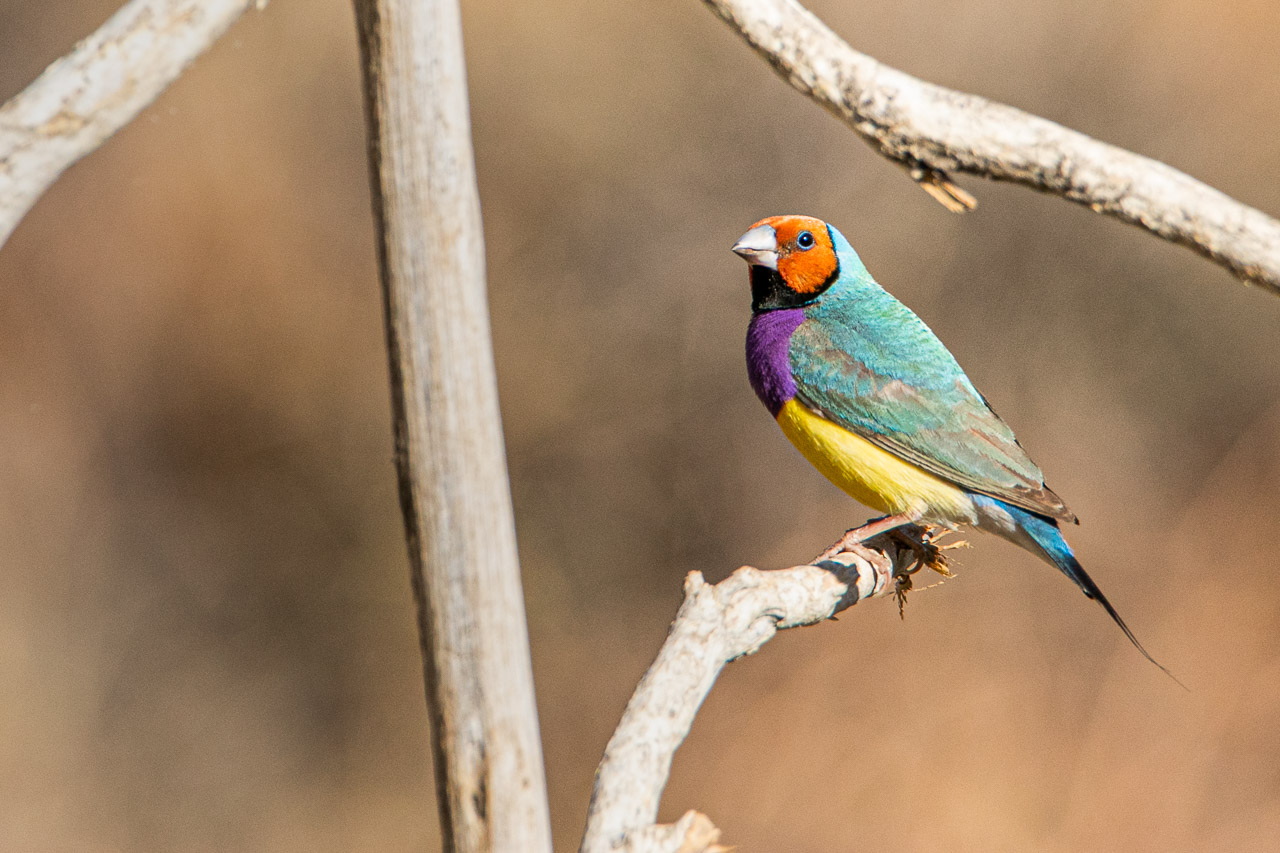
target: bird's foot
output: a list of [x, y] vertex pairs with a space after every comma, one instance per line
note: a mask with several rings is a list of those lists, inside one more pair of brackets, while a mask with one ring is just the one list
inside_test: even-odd
[[907, 595], [914, 587], [913, 576], [922, 568], [927, 568], [946, 578], [953, 577], [944, 551], [959, 547], [967, 547], [967, 542], [961, 541], [940, 545], [937, 541], [955, 531], [947, 527], [921, 526], [912, 524], [886, 532], [883, 536], [910, 554], [911, 564], [895, 573], [896, 586], [895, 595], [898, 605], [900, 618], [904, 618]]
[[848, 529], [832, 546], [825, 550], [812, 561], [816, 564], [829, 559], [843, 552], [850, 551], [862, 541], [861, 528]]
[[815, 558], [814, 563], [829, 559], [840, 553], [851, 550], [853, 546], [879, 535], [887, 533], [905, 525], [912, 525], [920, 518], [916, 512], [887, 516], [869, 521], [860, 527], [847, 530], [839, 540]]
[[894, 594], [898, 603], [900, 616], [904, 615], [907, 594], [913, 587], [912, 576], [922, 568], [928, 568], [946, 578], [952, 577], [944, 551], [959, 547], [967, 547], [967, 542], [961, 541], [940, 545], [939, 540], [955, 531], [951, 528], [917, 524], [918, 517], [910, 515], [896, 515], [873, 520], [857, 528], [850, 529], [835, 543], [815, 559], [814, 564], [829, 560], [841, 553], [853, 553], [867, 559], [878, 555], [864, 543], [878, 537], [895, 546], [899, 556], [894, 557]]
[[960, 540], [945, 544], [938, 544], [941, 539], [955, 532], [952, 528], [943, 527], [911, 525], [896, 529], [885, 534], [890, 540], [912, 552], [914, 563], [908, 574], [913, 574], [921, 568], [928, 568], [945, 578], [953, 577], [945, 551], [969, 546], [968, 541]]

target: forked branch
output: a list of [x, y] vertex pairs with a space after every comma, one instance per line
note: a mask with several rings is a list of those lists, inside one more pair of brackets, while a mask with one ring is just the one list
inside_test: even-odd
[[1055, 123], [1002, 104], [928, 83], [885, 65], [851, 47], [796, 0], [702, 0], [731, 26], [785, 79], [848, 124], [879, 153], [903, 166], [932, 195], [954, 210], [964, 208], [971, 199], [949, 181], [947, 172], [962, 172], [1020, 184], [1067, 199], [1194, 249], [1243, 278], [1280, 295], [1280, 222], [1163, 163], [1096, 140]]

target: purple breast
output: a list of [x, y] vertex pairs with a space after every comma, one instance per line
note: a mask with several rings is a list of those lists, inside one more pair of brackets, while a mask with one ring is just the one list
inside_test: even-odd
[[805, 320], [803, 308], [773, 310], [756, 314], [751, 318], [746, 341], [746, 354], [749, 380], [758, 397], [775, 417], [786, 402], [795, 396], [796, 388], [789, 362], [789, 344], [792, 333]]

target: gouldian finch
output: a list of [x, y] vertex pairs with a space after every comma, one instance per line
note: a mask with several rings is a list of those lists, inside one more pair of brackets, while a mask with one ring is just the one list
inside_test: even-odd
[[915, 521], [950, 528], [967, 525], [1001, 536], [1056, 567], [1105, 610], [1144, 657], [1157, 665], [1078, 561], [1059, 529], [1061, 522], [1079, 522], [1045, 482], [1042, 473], [933, 331], [913, 312], [878, 285], [845, 237], [834, 227], [816, 218], [789, 215], [766, 218], [751, 227], [731, 248], [749, 264], [753, 313], [747, 333], [746, 356], [750, 384], [793, 445], [825, 476], [854, 499], [887, 515], [848, 533], [841, 543], [847, 545]]

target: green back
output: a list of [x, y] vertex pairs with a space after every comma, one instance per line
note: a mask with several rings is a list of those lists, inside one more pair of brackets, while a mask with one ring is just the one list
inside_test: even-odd
[[791, 337], [790, 360], [800, 401], [878, 446], [950, 482], [1051, 518], [1075, 521], [1060, 499], [1044, 485], [1042, 473], [1020, 446], [1012, 431], [992, 410], [947, 349], [918, 316], [884, 290], [873, 279], [847, 241], [832, 228], [841, 269], [839, 278], [817, 301], [804, 309], [806, 319]]

